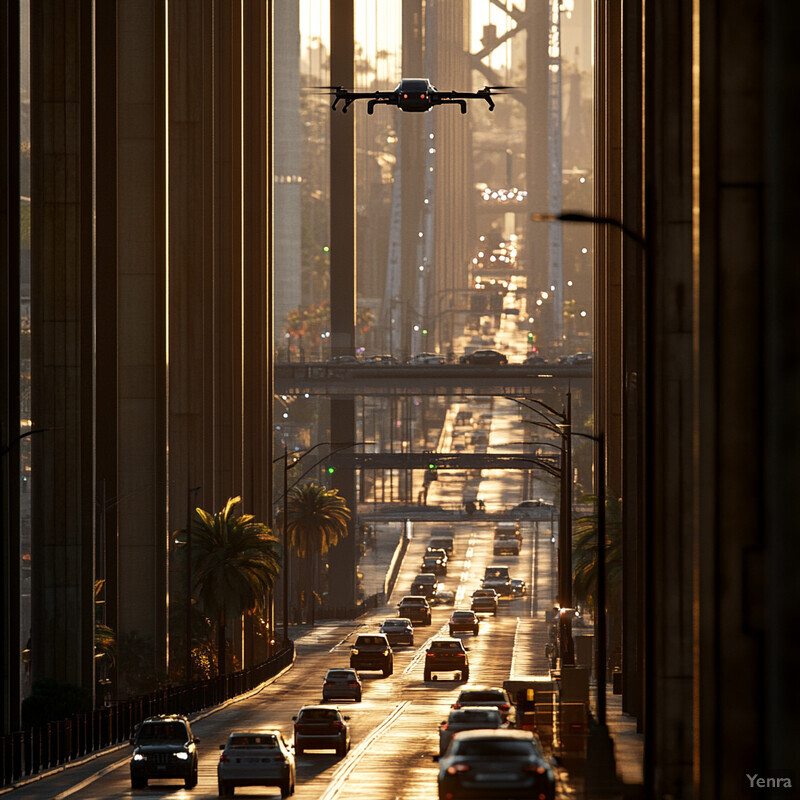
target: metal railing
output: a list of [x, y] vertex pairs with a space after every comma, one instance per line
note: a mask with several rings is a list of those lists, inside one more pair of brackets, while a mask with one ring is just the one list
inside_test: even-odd
[[0, 737], [0, 787], [8, 786], [24, 779], [80, 759], [104, 748], [125, 742], [129, 739], [136, 724], [149, 716], [172, 713], [188, 715], [217, 705], [254, 689], [292, 663], [294, 659], [294, 644], [290, 644], [263, 663], [247, 669], [187, 685], [166, 688], [149, 694], [132, 698], [109, 707], [73, 715], [69, 718], [32, 727]]

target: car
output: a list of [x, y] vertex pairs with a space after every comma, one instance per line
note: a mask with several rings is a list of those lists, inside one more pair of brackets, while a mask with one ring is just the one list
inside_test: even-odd
[[446, 550], [443, 548], [439, 548], [433, 547], [429, 544], [425, 552], [424, 557], [430, 557], [432, 556], [440, 559], [446, 568], [449, 559]]
[[198, 760], [197, 745], [200, 741], [193, 736], [188, 719], [182, 715], [157, 715], [146, 718], [135, 729], [134, 736], [129, 740], [134, 747], [130, 763], [131, 789], [144, 789], [150, 779], [182, 779], [186, 789], [193, 789], [198, 783]]
[[402, 644], [414, 646], [414, 629], [411, 621], [407, 618], [390, 618], [384, 620], [380, 627], [380, 632], [385, 635], [391, 646]]
[[510, 536], [508, 537], [495, 537], [493, 545], [493, 555], [508, 555], [519, 556], [520, 552], [520, 542], [516, 537]]
[[218, 793], [220, 797], [230, 797], [234, 795], [235, 788], [241, 786], [279, 786], [282, 799], [290, 796], [295, 792], [296, 774], [294, 754], [291, 746], [285, 741], [282, 733], [277, 730], [233, 731], [229, 736], [226, 744], [220, 745], [221, 752], [217, 770], [218, 782]]
[[506, 355], [494, 349], [478, 349], [462, 357], [464, 364], [475, 365], [504, 365], [508, 363], [508, 359]]
[[308, 705], [301, 707], [297, 715], [293, 716], [294, 726], [294, 746], [296, 755], [302, 754], [308, 749], [334, 749], [339, 757], [344, 756], [350, 747], [350, 733], [348, 724], [349, 716], [343, 716], [337, 705], [322, 704], [320, 705]]
[[393, 652], [386, 636], [381, 633], [376, 634], [359, 634], [351, 647], [350, 658], [350, 667], [360, 671], [371, 670], [382, 671], [384, 677], [390, 676], [393, 672]]
[[454, 610], [449, 621], [449, 631], [451, 638], [456, 632], [463, 631], [467, 631], [477, 635], [479, 632], [480, 622], [474, 611], [470, 610]]
[[448, 557], [452, 557], [454, 550], [453, 536], [435, 535], [430, 538], [428, 547], [432, 549], [444, 549]]
[[360, 359], [354, 355], [339, 355], [328, 358], [326, 363], [330, 364], [345, 365], [356, 365], [362, 363]]
[[439, 800], [460, 800], [464, 798], [538, 798], [542, 800], [555, 800], [555, 774], [551, 763], [545, 755], [537, 738], [530, 731], [501, 729], [493, 730], [470, 730], [457, 733], [453, 736], [444, 755], [439, 758], [438, 793]]
[[[481, 583], [482, 588], [487, 589], [493, 589], [501, 596], [511, 596], [511, 579], [508, 566], [504, 565], [492, 564], [485, 568], [484, 576]], [[509, 542], [517, 540], [508, 539]]]
[[507, 691], [503, 688], [488, 686], [467, 686], [461, 690], [457, 699], [451, 708], [456, 709], [466, 706], [473, 706], [494, 707], [498, 709], [504, 722], [512, 726], [515, 722], [515, 710]]
[[467, 706], [457, 709], [451, 709], [447, 720], [442, 721], [439, 727], [439, 746], [440, 756], [444, 754], [453, 735], [466, 730], [485, 729], [498, 729], [505, 725], [498, 709], [490, 707], [476, 706]]
[[408, 363], [414, 365], [440, 365], [446, 363], [446, 358], [442, 355], [434, 353], [420, 353], [414, 355], [410, 358]]
[[524, 359], [523, 364], [530, 366], [547, 366], [548, 362], [545, 358], [539, 355], [530, 355]]
[[466, 649], [460, 639], [442, 637], [433, 639], [426, 650], [424, 666], [424, 681], [430, 681], [438, 672], [457, 672], [461, 681], [469, 680], [469, 662]]
[[593, 364], [593, 354], [589, 352], [580, 352], [573, 355], [570, 362], [572, 366], [584, 366]]
[[494, 534], [495, 538], [506, 538], [512, 536], [516, 538], [520, 541], [520, 546], [522, 543], [522, 537], [519, 522], [515, 520], [516, 521], [502, 521], [497, 523], [494, 530]]
[[419, 623], [425, 625], [431, 625], [431, 611], [430, 606], [426, 597], [421, 595], [408, 595], [403, 597], [398, 605], [398, 617], [408, 618], [413, 623]]
[[364, 359], [364, 364], [375, 365], [380, 365], [384, 366], [389, 365], [398, 365], [399, 363], [398, 359], [392, 355], [388, 354], [381, 354], [368, 357]]
[[336, 699], [351, 699], [359, 703], [362, 698], [362, 685], [356, 670], [351, 668], [334, 668], [328, 670], [325, 677], [322, 690], [322, 701], [327, 702]]
[[521, 596], [527, 594], [527, 589], [526, 582], [521, 579], [512, 579], [511, 582], [512, 596]]
[[511, 513], [521, 516], [527, 516], [535, 518], [541, 518], [543, 514], [546, 514], [548, 510], [553, 510], [555, 506], [540, 499], [524, 500], [511, 509]]
[[420, 568], [423, 573], [432, 573], [437, 576], [447, 575], [447, 565], [445, 560], [438, 556], [432, 555], [425, 555], [422, 559]]
[[432, 572], [427, 572], [416, 575], [411, 584], [410, 588], [410, 592], [415, 595], [423, 595], [429, 600], [436, 596], [438, 589], [438, 576]]
[[496, 614], [498, 605], [498, 597], [497, 592], [493, 589], [478, 589], [473, 592], [471, 600], [471, 610], [478, 612], [482, 612], [486, 613], [490, 612]]

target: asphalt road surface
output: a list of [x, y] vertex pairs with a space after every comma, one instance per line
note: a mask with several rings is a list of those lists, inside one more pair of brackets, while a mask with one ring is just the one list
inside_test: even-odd
[[[447, 622], [454, 605], [435, 606], [431, 627], [417, 627], [415, 647], [395, 647], [394, 675], [384, 679], [379, 673], [362, 673], [364, 688], [362, 703], [340, 702], [340, 707], [350, 718], [351, 750], [342, 760], [332, 752], [310, 751], [297, 759], [297, 799], [302, 800], [332, 800], [366, 796], [374, 800], [429, 800], [436, 795], [437, 766], [431, 758], [438, 750], [438, 727], [464, 684], [445, 672], [435, 681], [423, 681], [423, 660], [427, 641], [437, 635], [448, 635]], [[20, 788], [9, 795], [28, 798], [74, 798], [78, 800], [122, 798], [216, 798], [219, 747], [232, 729], [278, 728], [291, 739], [292, 717], [303, 704], [320, 703], [323, 676], [328, 668], [348, 665], [349, 646], [358, 632], [376, 630], [383, 618], [396, 615], [394, 605], [406, 591], [435, 524], [419, 525], [410, 544], [396, 589], [387, 607], [354, 623], [320, 626], [296, 641], [296, 664], [271, 683], [248, 697], [233, 702], [191, 723], [199, 740], [199, 785], [189, 792], [179, 781], [151, 782], [145, 790], [131, 790], [128, 766], [129, 746], [97, 760], [95, 767], [66, 771]], [[493, 557], [491, 525], [477, 521], [463, 523], [455, 528], [455, 552], [442, 585], [455, 594], [455, 606], [466, 607], [488, 563], [508, 563], [514, 576], [524, 578], [533, 591], [521, 598], [502, 601], [497, 615], [485, 615], [478, 636], [463, 634], [470, 658], [471, 684], [499, 685], [513, 673], [528, 674], [541, 664], [541, 654], [531, 653], [530, 638], [517, 635], [523, 621], [528, 631], [543, 623], [543, 611], [552, 597], [552, 547], [549, 526], [523, 523], [524, 542], [520, 557]], [[278, 788], [241, 788], [237, 788], [236, 796], [262, 797], [279, 796]], [[551, 594], [540, 598], [538, 592]]]

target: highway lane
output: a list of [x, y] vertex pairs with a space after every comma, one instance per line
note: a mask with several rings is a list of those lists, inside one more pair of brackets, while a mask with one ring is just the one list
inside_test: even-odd
[[[297, 760], [297, 798], [352, 798], [367, 790], [371, 799], [435, 797], [436, 767], [432, 759], [438, 748], [438, 723], [444, 718], [463, 684], [443, 674], [438, 681], [425, 682], [422, 675], [425, 644], [432, 635], [447, 634], [447, 621], [453, 605], [434, 607], [432, 626], [419, 628], [415, 647], [396, 648], [394, 675], [384, 680], [378, 673], [363, 673], [364, 693], [362, 704], [343, 702], [339, 704], [351, 719], [352, 751], [342, 760], [331, 753], [311, 751]], [[131, 791], [128, 770], [129, 749], [120, 750], [116, 768], [72, 792], [67, 773], [19, 789], [11, 795], [32, 798], [72, 797], [78, 800], [98, 800], [102, 798], [205, 798], [217, 796], [216, 768], [219, 749], [231, 730], [251, 727], [276, 727], [291, 737], [292, 717], [303, 704], [320, 702], [322, 678], [329, 667], [347, 665], [350, 644], [358, 631], [375, 630], [383, 618], [396, 615], [392, 604], [357, 623], [321, 626], [297, 641], [297, 664], [275, 681], [250, 697], [230, 704], [192, 724], [200, 741], [199, 785], [192, 791], [185, 790], [180, 782], [151, 783], [146, 790]], [[471, 663], [471, 682], [499, 685], [510, 675], [517, 615], [528, 615], [531, 597], [502, 602], [498, 616], [485, 616], [479, 636], [464, 635]], [[496, 560], [491, 554], [491, 532], [488, 524], [464, 524], [455, 529], [456, 551], [444, 586], [466, 599], [478, 584], [485, 565]], [[416, 570], [431, 529], [438, 526], [431, 524], [415, 532], [400, 578], [410, 580], [407, 574]], [[277, 789], [240, 788], [236, 795], [256, 797], [276, 796]], [[528, 530], [519, 565], [530, 562], [533, 549]]]

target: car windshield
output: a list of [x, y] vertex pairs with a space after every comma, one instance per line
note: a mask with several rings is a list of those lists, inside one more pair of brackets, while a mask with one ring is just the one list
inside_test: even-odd
[[141, 727], [138, 737], [139, 744], [154, 742], [164, 742], [183, 743], [188, 740], [187, 730], [184, 724], [180, 722], [161, 722], [157, 723], [149, 723]]
[[407, 625], [407, 621], [404, 619], [397, 619], [395, 620], [387, 620], [383, 622], [382, 627], [387, 628], [405, 628]]
[[502, 579], [507, 577], [508, 575], [507, 569], [495, 568], [497, 569], [487, 569], [485, 575], [486, 578], [498, 578]]
[[536, 751], [531, 741], [515, 739], [490, 738], [472, 738], [459, 741], [455, 739], [453, 754], [460, 756], [502, 757], [515, 756], [536, 756]]
[[470, 620], [474, 619], [474, 614], [470, 611], [457, 611], [453, 613], [453, 619], [459, 620], [466, 619]]
[[471, 691], [463, 692], [459, 698], [459, 703], [463, 705], [467, 705], [471, 703], [480, 702], [505, 703], [506, 699], [500, 691]]
[[356, 642], [356, 646], [375, 645], [385, 645], [385, 639], [380, 636], [376, 636], [362, 635], [357, 638]]
[[473, 593], [473, 597], [494, 597], [495, 594], [494, 590], [477, 590]]
[[463, 709], [461, 710], [453, 711], [451, 715], [451, 721], [455, 723], [499, 723], [500, 719], [499, 711], [492, 709]]
[[276, 736], [271, 734], [252, 734], [250, 735], [237, 735], [231, 736], [228, 745], [231, 748], [277, 748], [279, 744]]
[[435, 641], [431, 643], [431, 650], [462, 652], [462, 646], [460, 642], [452, 641]]
[[333, 680], [340, 680], [344, 681], [351, 680], [355, 680], [355, 672], [351, 670], [329, 670], [326, 676], [326, 680], [330, 681]]
[[318, 708], [303, 709], [298, 720], [303, 722], [316, 721], [323, 721], [330, 722], [339, 720], [340, 715], [338, 711], [334, 709]]

